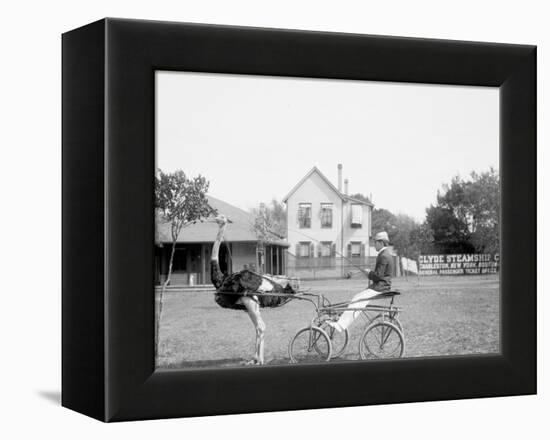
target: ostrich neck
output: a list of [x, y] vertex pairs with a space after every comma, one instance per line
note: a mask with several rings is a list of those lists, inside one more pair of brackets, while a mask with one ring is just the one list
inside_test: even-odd
[[214, 261], [219, 261], [219, 250], [224, 234], [226, 226], [226, 224], [221, 224], [220, 227], [213, 245], [212, 249], [211, 260]]

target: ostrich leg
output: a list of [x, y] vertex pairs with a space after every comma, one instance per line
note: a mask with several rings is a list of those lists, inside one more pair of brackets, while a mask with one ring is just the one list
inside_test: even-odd
[[246, 363], [249, 364], [255, 364], [264, 365], [264, 337], [266, 326], [261, 316], [259, 304], [252, 297], [243, 297], [239, 299], [245, 307], [254, 325], [256, 332], [255, 354], [252, 360]]

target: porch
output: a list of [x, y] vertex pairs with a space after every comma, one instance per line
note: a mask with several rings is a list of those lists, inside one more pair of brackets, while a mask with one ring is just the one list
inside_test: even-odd
[[[247, 269], [274, 275], [286, 275], [286, 246], [278, 244], [261, 245], [256, 242], [223, 242], [220, 247], [219, 256], [220, 269], [227, 274]], [[175, 249], [170, 286], [211, 286], [210, 266], [212, 243], [208, 242], [201, 243], [177, 243]], [[172, 244], [168, 243], [155, 247], [155, 284], [160, 285], [166, 280]]]

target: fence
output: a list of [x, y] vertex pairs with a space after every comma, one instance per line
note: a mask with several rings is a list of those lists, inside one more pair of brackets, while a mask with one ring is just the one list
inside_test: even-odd
[[303, 280], [342, 278], [351, 273], [357, 273], [359, 268], [372, 270], [374, 268], [376, 257], [357, 257], [343, 258], [338, 256], [328, 257], [297, 257], [287, 251], [286, 256], [286, 260], [287, 264], [286, 269], [288, 276], [298, 277]]

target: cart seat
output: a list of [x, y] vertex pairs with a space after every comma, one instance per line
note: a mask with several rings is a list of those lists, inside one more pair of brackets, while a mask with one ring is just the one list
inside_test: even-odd
[[388, 290], [387, 290], [380, 292], [379, 293], [379, 294], [371, 298], [373, 300], [387, 298], [393, 297], [396, 295], [400, 295], [401, 293], [400, 291], [392, 289]]

